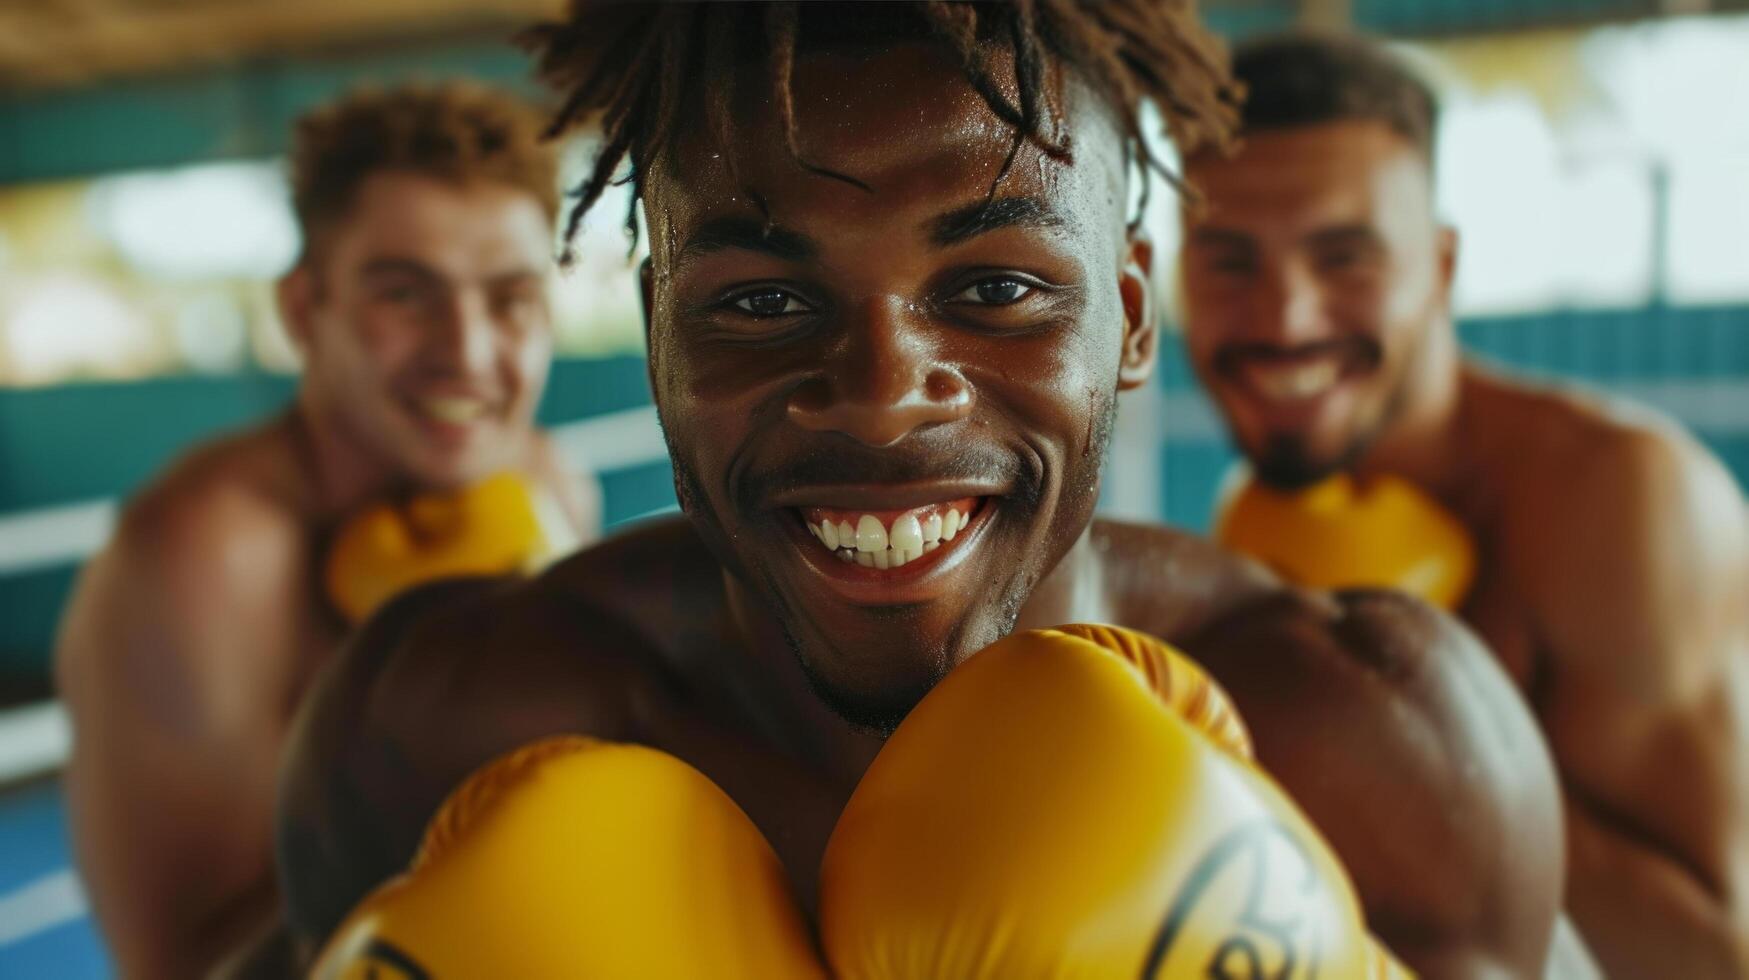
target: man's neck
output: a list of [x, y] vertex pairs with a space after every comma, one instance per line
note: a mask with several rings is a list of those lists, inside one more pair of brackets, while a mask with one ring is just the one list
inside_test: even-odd
[[1015, 630], [1048, 628], [1075, 622], [1103, 622], [1111, 620], [1110, 602], [1105, 583], [1104, 569], [1093, 543], [1092, 524], [1090, 520], [1068, 551], [1045, 578], [1032, 590], [1016, 622]]
[[851, 725], [831, 710], [809, 683], [778, 620], [761, 600], [734, 575], [725, 569], [722, 573], [727, 610], [756, 684], [764, 689], [753, 696], [764, 707], [760, 712], [762, 723], [771, 727], [779, 742], [806, 747], [813, 759], [847, 795], [885, 742], [878, 736]]
[[[812, 746], [819, 760], [851, 789], [884, 743], [880, 738], [848, 724], [831, 710], [811, 687], [791, 651], [782, 629], [766, 605], [733, 574], [722, 572], [728, 611], [746, 655], [752, 659], [752, 673], [774, 689], [769, 694], [788, 707], [778, 724], [800, 730], [805, 737], [788, 741]], [[1051, 627], [1073, 622], [1099, 622], [1111, 620], [1099, 556], [1094, 546], [1090, 521], [1061, 560], [1029, 596], [1016, 623], [1015, 630]]]

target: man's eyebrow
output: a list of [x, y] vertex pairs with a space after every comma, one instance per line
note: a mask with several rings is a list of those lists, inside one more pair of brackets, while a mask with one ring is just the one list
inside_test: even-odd
[[809, 238], [796, 232], [755, 219], [738, 217], [723, 217], [704, 222], [688, 237], [678, 256], [684, 258], [729, 249], [737, 249], [764, 253], [788, 261], [806, 261], [817, 255], [819, 249]]
[[1065, 223], [1063, 217], [1046, 203], [1035, 197], [1017, 196], [977, 202], [942, 214], [929, 222], [931, 242], [937, 247], [947, 247], [1004, 227], [1059, 227]]
[[1354, 245], [1371, 246], [1381, 243], [1381, 237], [1375, 229], [1366, 224], [1350, 224], [1319, 229], [1307, 235], [1305, 239], [1306, 243], [1315, 247], [1356, 246]]
[[514, 266], [491, 274], [487, 277], [487, 281], [493, 284], [502, 284], [542, 279], [544, 275], [543, 270], [529, 266]]
[[1201, 246], [1250, 249], [1255, 247], [1252, 236], [1238, 231], [1215, 227], [1200, 227], [1193, 230], [1189, 237], [1190, 242]]
[[444, 278], [435, 269], [415, 259], [400, 257], [388, 256], [369, 259], [361, 268], [361, 275], [368, 276], [403, 274], [432, 279]]

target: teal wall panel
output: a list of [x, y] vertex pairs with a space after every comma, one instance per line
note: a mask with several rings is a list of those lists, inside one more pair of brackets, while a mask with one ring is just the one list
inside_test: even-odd
[[124, 170], [175, 166], [220, 159], [263, 158], [283, 152], [294, 118], [313, 106], [360, 84], [384, 84], [410, 79], [474, 78], [535, 95], [529, 59], [502, 37], [426, 45], [363, 55], [258, 62], [238, 68], [130, 81], [124, 85], [35, 93], [0, 94], [0, 185], [90, 176]]
[[1215, 494], [1222, 480], [1237, 456], [1225, 440], [1171, 443], [1161, 448], [1160, 455], [1163, 519], [1168, 524], [1202, 533], [1209, 530]]
[[1518, 29], [1533, 26], [1651, 16], [1658, 14], [1660, 5], [1650, 0], [1353, 0], [1352, 12], [1355, 22], [1365, 29], [1382, 33], [1416, 35], [1466, 33]]
[[1203, 7], [1205, 21], [1212, 30], [1231, 41], [1259, 34], [1285, 30], [1293, 26], [1298, 17], [1297, 4], [1292, 0], [1251, 0], [1251, 2], [1204, 3]]
[[83, 384], [41, 389], [0, 390], [0, 513], [131, 492], [189, 445], [270, 414], [289, 400], [293, 381], [282, 376], [258, 374], [235, 377], [182, 377], [123, 384]]
[[677, 506], [673, 491], [672, 470], [667, 459], [601, 474], [603, 498], [603, 527], [611, 529], [630, 521], [655, 516], [654, 512]]
[[[191, 444], [261, 421], [289, 403], [296, 383], [291, 377], [261, 373], [219, 377], [175, 377], [128, 383], [88, 383], [37, 389], [0, 389], [0, 513], [87, 499], [129, 494]], [[565, 359], [555, 362], [539, 415], [544, 424], [555, 424], [649, 403], [643, 358], [620, 357], [600, 360]]]
[[650, 404], [645, 358], [633, 355], [601, 359], [563, 359], [555, 362], [539, 414], [540, 421], [549, 425]]
[[56, 624], [72, 588], [78, 569], [67, 567], [38, 571], [26, 574], [0, 577], [0, 700], [14, 701], [47, 693], [49, 660]]

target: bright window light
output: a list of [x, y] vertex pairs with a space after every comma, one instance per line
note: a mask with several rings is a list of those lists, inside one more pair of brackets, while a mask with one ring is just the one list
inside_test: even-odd
[[1551, 258], [1561, 304], [1575, 308], [1638, 307], [1650, 301], [1654, 291], [1656, 230], [1654, 186], [1647, 166], [1637, 161], [1598, 161], [1566, 175], [1559, 193], [1559, 244]]
[[[554, 311], [559, 350], [572, 354], [598, 354], [640, 351], [644, 345], [637, 270], [638, 262], [648, 254], [648, 233], [641, 235], [637, 254], [629, 257], [624, 221], [631, 199], [630, 186], [610, 187], [586, 216], [573, 243], [574, 261], [571, 268], [557, 272], [554, 293]], [[561, 230], [568, 215], [562, 208], [559, 223]]]
[[247, 314], [236, 298], [224, 292], [204, 292], [185, 301], [176, 312], [173, 328], [177, 349], [183, 360], [195, 370], [211, 373], [236, 371], [243, 366], [247, 354], [248, 326]]
[[1587, 40], [1582, 54], [1592, 81], [1605, 95], [1622, 122], [1650, 153], [1664, 159], [1749, 153], [1749, 47], [1749, 16], [1696, 18], [1600, 30]]
[[4, 348], [3, 360], [12, 381], [23, 384], [46, 384], [81, 374], [113, 378], [134, 377], [163, 359], [162, 342], [147, 320], [132, 304], [101, 281], [85, 276], [63, 274], [37, 280], [20, 292], [0, 335]]
[[1458, 315], [1506, 314], [1540, 310], [1555, 305], [1560, 294], [1556, 253], [1562, 242], [1563, 189], [1555, 137], [1537, 104], [1525, 93], [1511, 92], [1479, 100], [1448, 94], [1440, 136], [1438, 170], [1440, 208], [1459, 230], [1461, 240], [1454, 302]]
[[1670, 171], [1668, 276], [1666, 286], [1668, 298], [1675, 303], [1732, 303], [1749, 301], [1749, 151], [1739, 155], [1684, 159], [1672, 163]]
[[147, 276], [170, 280], [271, 279], [283, 273], [295, 259], [301, 245], [284, 175], [278, 164], [233, 162], [119, 176], [95, 181], [88, 198], [92, 222], [130, 265]]

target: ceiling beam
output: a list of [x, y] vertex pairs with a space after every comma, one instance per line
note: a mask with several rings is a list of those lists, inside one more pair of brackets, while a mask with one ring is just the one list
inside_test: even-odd
[[510, 29], [558, 14], [562, 0], [239, 0], [144, 6], [122, 0], [64, 0], [58, 3], [0, 5], [0, 82], [32, 87], [67, 85], [353, 45], [472, 30]]
[[1298, 23], [1300, 27], [1313, 30], [1342, 32], [1353, 28], [1353, 13], [1352, 0], [1300, 0], [1299, 7]]

